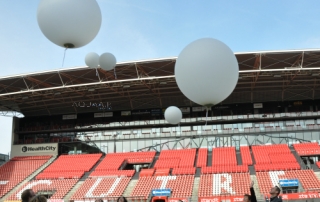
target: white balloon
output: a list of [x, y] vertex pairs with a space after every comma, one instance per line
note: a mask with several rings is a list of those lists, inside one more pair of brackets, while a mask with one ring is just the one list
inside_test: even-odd
[[207, 107], [218, 104], [229, 96], [233, 91], [237, 83], [239, 75], [239, 69], [237, 60], [234, 54], [230, 48], [222, 42], [218, 40], [210, 38], [204, 38], [195, 41], [186, 46], [179, 55], [176, 61], [175, 68], [175, 77], [178, 87], [185, 96], [194, 102]]
[[99, 56], [98, 54], [94, 52], [91, 52], [87, 54], [85, 58], [85, 61], [86, 65], [92, 68], [94, 68], [98, 67], [99, 63]]
[[165, 118], [166, 121], [171, 124], [176, 124], [180, 123], [180, 122], [182, 118], [182, 113], [180, 109], [174, 106], [171, 106], [166, 109], [164, 114]]
[[81, 47], [87, 44], [93, 40], [98, 33], [100, 29], [102, 20], [101, 12], [98, 3], [94, 0], [41, 0], [37, 12], [37, 18], [38, 24], [42, 32], [50, 41], [59, 46], [70, 48], [76, 48]]
[[103, 53], [100, 57], [99, 59], [100, 67], [105, 70], [111, 70], [115, 68], [116, 64], [116, 59], [114, 55], [110, 53]]

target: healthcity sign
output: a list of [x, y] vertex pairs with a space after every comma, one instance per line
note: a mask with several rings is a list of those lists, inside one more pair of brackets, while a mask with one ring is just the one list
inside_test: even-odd
[[57, 147], [55, 146], [45, 146], [47, 145], [41, 146], [33, 146], [27, 145], [29, 146], [21, 146], [21, 152], [24, 153], [30, 153], [45, 152], [52, 152], [56, 151]]

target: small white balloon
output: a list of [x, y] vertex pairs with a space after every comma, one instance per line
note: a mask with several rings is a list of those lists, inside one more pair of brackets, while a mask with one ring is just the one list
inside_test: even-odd
[[99, 63], [99, 56], [98, 54], [94, 52], [91, 52], [87, 54], [85, 58], [85, 61], [86, 65], [92, 68], [94, 68], [98, 67]]
[[100, 57], [99, 59], [99, 63], [101, 68], [108, 71], [114, 69], [116, 65], [116, 59], [114, 55], [110, 53], [103, 53]]
[[98, 3], [94, 0], [41, 0], [38, 7], [37, 14], [37, 18], [38, 24], [42, 32], [50, 41], [59, 46], [69, 48], [76, 48], [81, 47], [89, 43], [95, 38], [99, 31], [101, 26], [102, 18], [100, 9]]
[[180, 123], [180, 122], [182, 118], [182, 113], [180, 109], [174, 106], [172, 106], [168, 107], [165, 111], [164, 116], [166, 121], [171, 124], [176, 124]]
[[185, 96], [194, 102], [204, 106], [210, 107], [219, 103], [228, 97], [233, 91], [237, 83], [239, 74], [239, 69], [237, 60], [234, 54], [230, 48], [222, 42], [218, 40], [210, 38], [204, 38], [195, 41], [186, 46], [179, 55], [176, 61], [175, 68], [175, 77], [178, 87]]

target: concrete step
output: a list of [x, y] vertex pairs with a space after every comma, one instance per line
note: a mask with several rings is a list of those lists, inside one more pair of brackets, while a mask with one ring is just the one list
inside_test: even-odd
[[236, 153], [237, 165], [242, 165], [242, 160], [241, 153], [238, 151], [236, 151]]
[[80, 181], [84, 181], [89, 177], [87, 176], [91, 176], [90, 175], [100, 163], [101, 163], [105, 156], [103, 155], [91, 169], [89, 172], [85, 172], [83, 176], [80, 180]]
[[73, 187], [67, 194], [64, 198], [64, 201], [70, 201], [70, 199], [82, 185], [85, 181], [78, 181]]
[[[254, 175], [250, 175], [251, 181], [255, 182], [254, 183], [254, 186], [253, 186], [256, 196], [256, 197], [258, 201], [262, 201], [264, 200], [264, 196], [263, 195], [260, 191], [259, 185], [257, 179], [258, 178]], [[248, 194], [250, 194], [249, 192]]]
[[41, 172], [51, 164], [57, 157], [58, 156], [54, 156], [51, 158], [42, 166], [30, 175], [23, 181], [20, 183], [5, 195], [2, 197], [1, 201], [4, 201], [10, 196], [16, 192], [20, 189], [28, 182], [34, 178]]
[[293, 147], [289, 149], [291, 150], [291, 152], [295, 157], [301, 168], [302, 169], [306, 169], [306, 166], [301, 158], [294, 149]]
[[192, 193], [192, 196], [191, 201], [193, 202], [197, 202], [198, 200], [198, 194], [199, 196], [198, 190], [199, 192], [200, 177], [195, 177], [194, 182]]
[[155, 164], [159, 157], [160, 153], [161, 152], [157, 152], [152, 163], [149, 165], [149, 168], [153, 168]]
[[208, 154], [207, 165], [208, 167], [212, 166], [212, 151], [209, 151], [208, 149]]
[[129, 183], [125, 190], [123, 194], [124, 197], [129, 197], [131, 194], [138, 181], [137, 179], [132, 179]]

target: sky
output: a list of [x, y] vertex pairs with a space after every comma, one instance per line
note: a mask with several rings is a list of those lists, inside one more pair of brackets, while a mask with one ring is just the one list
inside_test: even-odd
[[[81, 66], [85, 65], [84, 58], [87, 53], [94, 52], [101, 54], [105, 52], [112, 52], [119, 62], [134, 60], [159, 58], [177, 56], [184, 47], [194, 40], [205, 37], [211, 37], [222, 41], [230, 47], [234, 52], [319, 48], [320, 44], [320, 3], [316, 0], [299, 1], [285, 0], [250, 0], [242, 1], [220, 0], [176, 0], [172, 1], [168, 0], [97, 0], [102, 13], [102, 24], [99, 32], [93, 41], [81, 48], [67, 50], [63, 67], [62, 64], [64, 49], [52, 43], [42, 34], [37, 22], [37, 11], [39, 0], [0, 0], [0, 53], [1, 65], [0, 77], [12, 75], [64, 68]], [[0, 153], [10, 153], [12, 118], [0, 117], [1, 136], [0, 147]]]

